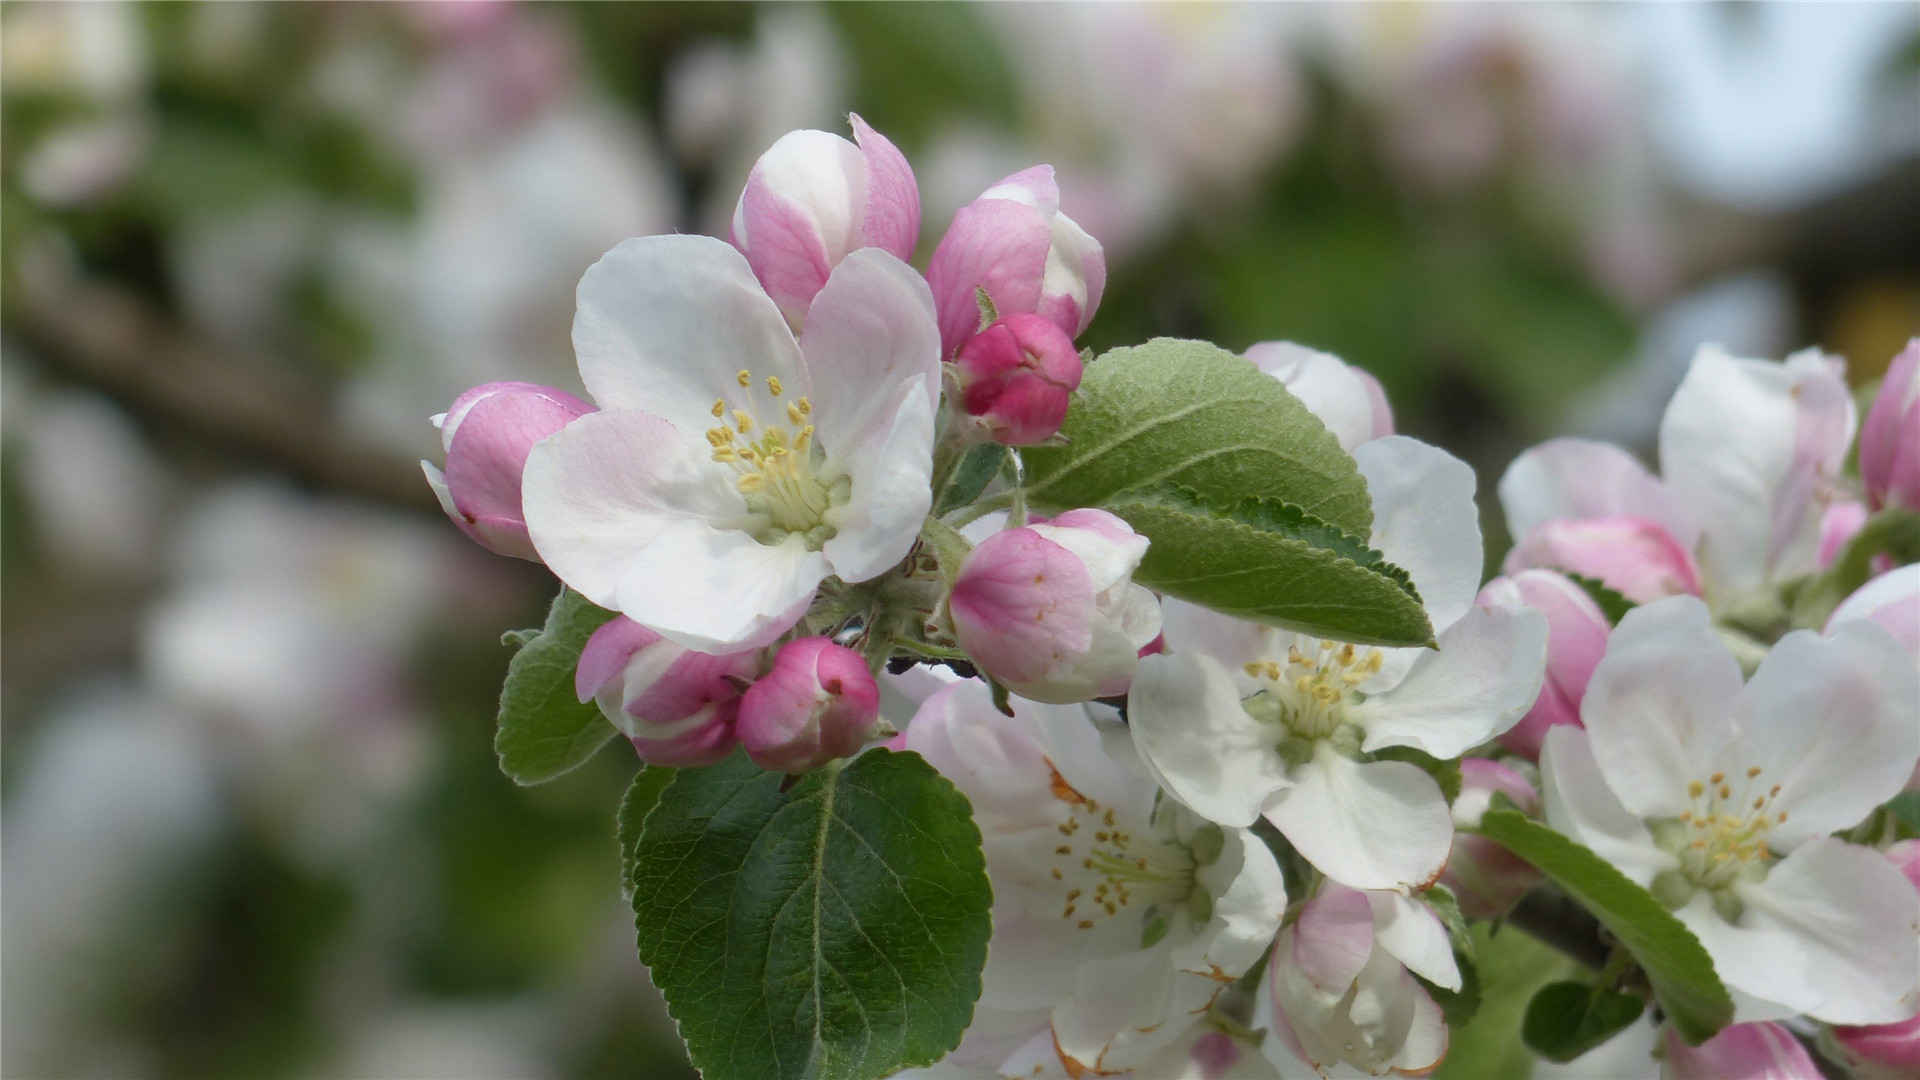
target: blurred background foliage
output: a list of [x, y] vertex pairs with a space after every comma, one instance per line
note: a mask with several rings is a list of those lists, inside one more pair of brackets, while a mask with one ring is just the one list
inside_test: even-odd
[[[1040, 160], [1059, 168], [1065, 209], [1107, 245], [1112, 280], [1087, 342], [1098, 350], [1158, 335], [1206, 337], [1231, 348], [1285, 338], [1334, 352], [1383, 379], [1402, 430], [1445, 446], [1480, 469], [1491, 567], [1505, 547], [1490, 487], [1515, 451], [1552, 433], [1583, 432], [1647, 448], [1663, 402], [1701, 340], [1764, 356], [1815, 343], [1848, 356], [1856, 384], [1870, 384], [1920, 319], [1920, 10], [1908, 5], [1761, 5], [1659, 8], [1374, 6], [41, 4], [0, 8], [1, 606], [4, 623], [4, 1074], [11, 1076], [686, 1076], [677, 1043], [636, 959], [618, 888], [610, 818], [634, 762], [613, 751], [546, 788], [517, 789], [495, 770], [490, 725], [510, 627], [535, 624], [553, 583], [537, 568], [486, 557], [440, 520], [414, 460], [439, 455], [427, 418], [472, 383], [515, 377], [578, 389], [566, 333], [578, 274], [621, 237], [676, 230], [722, 234], [747, 168], [776, 136], [797, 126], [842, 131], [853, 108], [906, 150], [923, 188], [922, 265], [953, 211], [999, 177]], [[1457, 1040], [1450, 1076], [1524, 1075], [1503, 993], [1493, 981], [1482, 1022]], [[1493, 944], [1526, 984], [1550, 961], [1508, 934]]]

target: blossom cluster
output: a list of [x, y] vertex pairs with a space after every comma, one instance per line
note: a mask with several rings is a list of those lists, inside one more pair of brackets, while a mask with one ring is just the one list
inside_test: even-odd
[[[1097, 312], [1106, 277], [1101, 245], [1066, 214], [1049, 166], [1015, 172], [960, 209], [917, 271], [922, 205], [912, 169], [893, 143], [853, 115], [853, 137], [798, 130], [772, 144], [746, 179], [726, 239], [678, 235], [625, 240], [582, 277], [572, 337], [587, 398], [521, 382], [475, 387], [437, 418], [446, 461], [426, 474], [455, 526], [493, 552], [541, 562], [569, 589], [612, 614], [580, 650], [573, 684], [650, 764], [696, 769], [742, 751], [764, 770], [802, 774], [883, 744], [928, 761], [970, 801], [993, 887], [992, 942], [967, 1036], [927, 1077], [1254, 1077], [1431, 1072], [1450, 1044], [1446, 1005], [1465, 983], [1466, 921], [1501, 918], [1545, 881], [1478, 828], [1494, 808], [1535, 818], [1610, 863], [1698, 937], [1736, 1001], [1735, 1025], [1697, 1046], [1670, 1030], [1648, 1075], [1814, 1075], [1802, 1035], [1862, 1068], [1899, 1072], [1920, 1062], [1920, 859], [1885, 805], [1920, 780], [1920, 565], [1891, 566], [1892, 535], [1920, 505], [1920, 342], [1897, 358], [1862, 425], [1838, 358], [1808, 350], [1776, 364], [1702, 348], [1661, 423], [1658, 476], [1620, 447], [1560, 438], [1522, 453], [1497, 487], [1516, 546], [1488, 584], [1474, 470], [1442, 449], [1397, 433], [1382, 386], [1359, 366], [1290, 342], [1255, 344], [1243, 358], [1307, 407], [1364, 478], [1373, 524], [1363, 546], [1404, 572], [1434, 634], [1425, 649], [1333, 639], [1227, 615], [1136, 582], [1154, 538], [1101, 506], [1028, 514], [1019, 448], [1058, 444], [1089, 358], [1075, 346]], [[947, 506], [966, 464], [1001, 446], [1007, 466]]]

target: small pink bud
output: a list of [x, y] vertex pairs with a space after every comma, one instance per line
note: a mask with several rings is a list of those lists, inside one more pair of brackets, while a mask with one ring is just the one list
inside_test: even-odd
[[432, 419], [440, 431], [446, 460], [445, 473], [423, 460], [423, 472], [449, 518], [470, 538], [494, 553], [540, 562], [527, 531], [521, 507], [521, 476], [531, 447], [594, 407], [563, 391], [521, 382], [494, 382], [475, 387], [459, 396], [447, 412]]
[[1851, 499], [1831, 503], [1822, 514], [1816, 558], [1817, 568], [1824, 570], [1830, 567], [1865, 524], [1869, 515], [1865, 504]]
[[1130, 580], [1149, 543], [1119, 518], [1104, 511], [1081, 508], [1044, 522], [994, 533], [971, 552], [961, 568], [948, 601], [958, 641], [983, 671], [1015, 692], [1036, 701], [1065, 704], [1124, 693], [1131, 682], [1141, 649], [1160, 634], [1160, 614], [1157, 599]]
[[1081, 381], [1083, 363], [1070, 338], [1053, 323], [1035, 314], [1015, 314], [1003, 318], [962, 345], [956, 358], [964, 410], [978, 419], [995, 441], [1014, 446], [1034, 445], [1056, 434], [1065, 416], [1071, 395]]
[[854, 113], [849, 118], [858, 144], [822, 130], [796, 130], [781, 137], [755, 162], [733, 215], [731, 241], [747, 258], [750, 268], [792, 325], [799, 328], [811, 303], [841, 259], [859, 248], [878, 247], [904, 259], [910, 258], [919, 231], [920, 200], [912, 170], [899, 150]]
[[753, 679], [761, 665], [759, 649], [717, 656], [688, 650], [625, 617], [616, 617], [589, 637], [576, 667], [576, 695], [580, 701], [597, 701], [603, 714], [632, 742], [640, 758], [650, 763], [678, 767], [712, 764], [726, 757], [736, 744], [735, 726], [741, 703], [741, 686]]
[[1536, 762], [1547, 730], [1557, 724], [1579, 725], [1580, 705], [1593, 671], [1604, 654], [1610, 627], [1603, 612], [1584, 589], [1556, 571], [1531, 569], [1495, 579], [1482, 588], [1477, 601], [1481, 606], [1502, 610], [1534, 609], [1546, 617], [1548, 625], [1548, 666], [1539, 696], [1525, 718], [1498, 738], [1503, 747]]
[[879, 693], [876, 680], [859, 653], [821, 637], [795, 639], [781, 648], [771, 671], [752, 685], [741, 700], [738, 734], [748, 754], [761, 768], [799, 774], [859, 750], [876, 728], [879, 717]]
[[[1498, 918], [1542, 879], [1536, 870], [1500, 845], [1484, 837], [1463, 831], [1456, 833], [1448, 861], [1440, 881], [1453, 891], [1463, 913], [1470, 918]], [[1496, 792], [1506, 795], [1525, 813], [1538, 814], [1540, 797], [1530, 782], [1512, 768], [1487, 758], [1461, 759], [1462, 788], [1452, 807], [1456, 825], [1463, 829], [1477, 826]]]
[[1662, 525], [1647, 519], [1628, 516], [1577, 519], [1561, 518], [1543, 522], [1517, 544], [1502, 567], [1508, 575], [1529, 567], [1545, 567], [1597, 579], [1638, 605], [1672, 595], [1700, 595], [1700, 575], [1692, 556]]
[[957, 213], [930, 260], [926, 276], [935, 300], [944, 356], [952, 357], [964, 342], [979, 330], [980, 314], [977, 292], [984, 289], [999, 316], [1033, 313], [1051, 321], [1072, 339], [1089, 326], [1105, 286], [1106, 268], [1102, 246], [1061, 211], [1058, 186], [1050, 165], [1038, 165], [1006, 177]]
[[1915, 339], [1892, 361], [1858, 438], [1859, 466], [1870, 504], [1876, 509], [1892, 504], [1920, 510], [1920, 339]]
[[1666, 1080], [1722, 1080], [1726, 1078], [1779, 1078], [1783, 1080], [1820, 1080], [1822, 1075], [1798, 1039], [1782, 1025], [1770, 1022], [1754, 1022], [1729, 1026], [1698, 1046], [1690, 1046], [1669, 1026], [1665, 1039], [1667, 1064], [1662, 1074]]

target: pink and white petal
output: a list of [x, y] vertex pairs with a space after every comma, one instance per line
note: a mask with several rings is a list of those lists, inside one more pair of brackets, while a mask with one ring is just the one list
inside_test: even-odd
[[903, 261], [877, 248], [858, 250], [843, 259], [813, 301], [800, 339], [813, 411], [810, 418], [830, 464], [850, 469], [859, 457], [874, 452], [896, 418], [903, 395], [924, 397], [930, 416], [940, 388], [940, 347], [931, 295], [924, 280]]
[[1538, 697], [1547, 661], [1547, 621], [1535, 610], [1506, 611], [1475, 607], [1441, 634], [1438, 650], [1423, 650], [1406, 677], [1394, 689], [1368, 699], [1349, 714], [1367, 732], [1362, 749], [1371, 752], [1387, 746], [1410, 746], [1441, 759], [1451, 759], [1509, 729], [1525, 715]]
[[576, 665], [575, 686], [577, 700], [583, 703], [593, 700], [603, 686], [622, 673], [634, 653], [661, 640], [660, 635], [623, 616], [616, 616], [596, 630], [585, 642]]
[[1398, 892], [1373, 891], [1366, 894], [1372, 913], [1374, 929], [1379, 945], [1409, 970], [1429, 982], [1450, 990], [1459, 990], [1462, 978], [1447, 929], [1438, 916], [1425, 904]]
[[1002, 179], [983, 192], [978, 199], [1005, 199], [1035, 208], [1050, 216], [1058, 212], [1060, 206], [1058, 182], [1053, 167], [1047, 164], [1038, 164], [1017, 172]]
[[655, 558], [649, 548], [664, 531], [679, 529], [702, 535], [747, 513], [743, 500], [727, 481], [727, 473], [709, 460], [704, 440], [682, 433], [661, 417], [634, 411], [603, 411], [584, 415], [531, 448], [522, 480], [522, 503], [530, 535], [543, 560], [562, 581], [602, 607], [618, 608], [617, 590], [632, 564]]
[[[641, 410], [670, 421], [691, 444], [705, 446], [700, 434], [714, 423], [710, 409], [718, 397], [737, 407], [766, 402], [758, 380], [776, 375], [795, 396], [808, 393], [798, 348], [778, 308], [765, 293], [741, 253], [723, 241], [704, 236], [662, 235], [629, 239], [614, 247], [589, 269], [579, 283], [572, 338], [583, 382], [602, 410]], [[752, 371], [756, 385], [743, 389], [735, 379], [741, 369]]]
[[1666, 1065], [1662, 1073], [1663, 1080], [1821, 1080], [1822, 1074], [1797, 1038], [1781, 1024], [1762, 1022], [1733, 1025], [1696, 1047], [1688, 1045], [1671, 1026], [1665, 1033]]
[[1106, 274], [1103, 247], [1068, 215], [1056, 213], [1050, 219], [1050, 246], [1043, 274], [1040, 302], [1036, 306], [1036, 313], [1053, 322], [1071, 337], [1077, 338], [1089, 326], [1102, 298]]
[[834, 264], [815, 214], [820, 207], [810, 208], [774, 190], [766, 181], [764, 171], [756, 168], [744, 188], [735, 215], [731, 240], [742, 249], [753, 272], [791, 325], [802, 323], [808, 303], [825, 282]]
[[1049, 805], [1034, 802], [1033, 792], [1047, 788], [1053, 771], [1042, 746], [1032, 738], [1025, 725], [1003, 716], [993, 705], [986, 683], [971, 679], [946, 685], [926, 699], [907, 726], [905, 748], [917, 752], [965, 793], [974, 806], [976, 819], [986, 834], [1052, 822]]
[[1627, 810], [1612, 791], [1593, 756], [1587, 732], [1568, 725], [1556, 725], [1547, 731], [1540, 760], [1547, 824], [1584, 845], [1638, 883], [1647, 886], [1658, 873], [1679, 866], [1674, 856], [1657, 847], [1643, 822]]
[[1369, 544], [1410, 574], [1436, 632], [1443, 632], [1472, 607], [1483, 568], [1483, 550], [1477, 509], [1474, 502], [1475, 478], [1471, 467], [1439, 448], [1405, 436], [1387, 436], [1356, 447], [1352, 454], [1372, 496], [1373, 524]]
[[1872, 621], [1887, 631], [1903, 646], [1910, 658], [1920, 658], [1920, 562], [1894, 569], [1873, 578], [1843, 600], [1830, 616], [1827, 625], [1828, 632], [1847, 622], [1862, 620]]
[[1142, 658], [1129, 693], [1129, 723], [1136, 746], [1172, 796], [1206, 819], [1225, 825], [1247, 827], [1256, 820], [1275, 792], [1288, 785], [1286, 766], [1275, 749], [1276, 734], [1246, 712], [1229, 673], [1211, 658], [1193, 654], [1161, 654]]
[[1006, 199], [982, 199], [961, 208], [931, 257], [926, 275], [937, 310], [943, 357], [950, 356], [981, 328], [975, 288], [984, 288], [1001, 314], [1033, 311], [1038, 303], [1052, 234], [1045, 216], [1032, 207]]
[[899, 398], [889, 426], [845, 463], [852, 479], [847, 502], [831, 512], [828, 520], [838, 528], [836, 534], [825, 542], [822, 550], [834, 573], [849, 583], [869, 580], [894, 566], [909, 553], [931, 506], [931, 450], [934, 424], [933, 405], [916, 391]]
[[1763, 981], [1737, 980], [1744, 989], [1778, 1000], [1817, 1019], [1842, 1024], [1883, 1024], [1908, 1019], [1920, 1005], [1920, 892], [1878, 851], [1823, 837], [1805, 844], [1772, 868], [1763, 881], [1737, 888], [1747, 907], [1741, 922], [1755, 933], [1777, 934], [1792, 940], [1798, 953], [1795, 965], [1752, 974]]
[[769, 645], [793, 626], [805, 612], [830, 567], [821, 553], [807, 550], [800, 537], [791, 535], [776, 545], [762, 544], [744, 532], [703, 526], [667, 529], [657, 534], [645, 557], [629, 564], [616, 593], [617, 609], [686, 648], [714, 654]]
[[1497, 486], [1511, 537], [1526, 537], [1547, 520], [1624, 516], [1644, 518], [1662, 525], [1685, 547], [1691, 547], [1700, 530], [1665, 485], [1628, 452], [1608, 443], [1562, 437], [1525, 450], [1507, 469]]
[[1350, 451], [1375, 437], [1375, 401], [1371, 390], [1359, 371], [1332, 355], [1290, 341], [1262, 342], [1248, 348], [1243, 355], [1259, 369], [1277, 379], [1329, 428], [1344, 449]]
[[1748, 780], [1752, 789], [1777, 790], [1771, 809], [1787, 813], [1768, 835], [1778, 849], [1856, 825], [1873, 809], [1900, 792], [1920, 757], [1920, 688], [1912, 658], [1881, 627], [1853, 621], [1824, 637], [1808, 629], [1789, 633], [1775, 644], [1739, 697], [1736, 710], [1742, 734], [1726, 760], [1728, 776], [1741, 778], [1740, 770], [1761, 769]]
[[1409, 976], [1404, 976], [1406, 991], [1411, 993], [1412, 1015], [1399, 1050], [1392, 1059], [1392, 1069], [1397, 1074], [1405, 1076], [1424, 1076], [1436, 1069], [1444, 1058], [1449, 1046], [1450, 1033], [1443, 1012], [1428, 992]]
[[1712, 626], [1706, 605], [1694, 597], [1672, 597], [1629, 610], [1610, 636], [1607, 652], [1593, 672], [1581, 708], [1581, 720], [1591, 737], [1593, 753], [1610, 787], [1626, 807], [1640, 817], [1676, 816], [1689, 809], [1687, 783], [1702, 780], [1722, 767], [1721, 752], [1735, 737], [1733, 709], [1742, 689], [1741, 669]]
[[859, 246], [877, 247], [903, 260], [910, 258], [919, 234], [921, 207], [916, 180], [906, 159], [893, 143], [870, 127], [857, 113], [849, 115], [856, 142], [865, 161], [867, 186], [865, 203], [855, 243]]
[[1432, 883], [1443, 869], [1454, 832], [1447, 802], [1433, 778], [1416, 766], [1399, 761], [1355, 762], [1322, 743], [1312, 759], [1292, 772], [1293, 785], [1274, 798], [1264, 813], [1304, 858], [1331, 879], [1358, 889], [1421, 889]]
[[1367, 894], [1335, 883], [1325, 886], [1319, 894], [1303, 906], [1292, 930], [1285, 959], [1320, 996], [1314, 1004], [1322, 1008], [1332, 1007], [1343, 997], [1365, 967], [1376, 944], [1375, 920]]

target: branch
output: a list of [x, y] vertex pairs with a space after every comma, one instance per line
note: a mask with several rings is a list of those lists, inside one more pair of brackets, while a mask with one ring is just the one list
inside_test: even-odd
[[1503, 920], [1596, 971], [1604, 968], [1613, 949], [1608, 935], [1597, 919], [1584, 908], [1557, 890], [1542, 887], [1529, 892], [1509, 912]]

